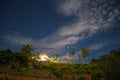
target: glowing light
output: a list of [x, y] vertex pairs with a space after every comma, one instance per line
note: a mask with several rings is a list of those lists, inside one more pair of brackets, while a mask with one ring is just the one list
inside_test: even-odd
[[48, 61], [49, 59], [49, 57], [45, 54], [40, 54], [39, 57], [39, 61]]

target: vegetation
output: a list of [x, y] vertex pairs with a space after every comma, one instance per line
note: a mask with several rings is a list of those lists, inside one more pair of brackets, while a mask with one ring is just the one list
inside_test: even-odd
[[91, 51], [87, 48], [82, 48], [81, 51], [82, 55], [81, 53], [84, 63], [87, 63], [86, 57], [89, 56], [90, 52]]
[[[20, 52], [13, 52], [10, 50], [9, 49], [5, 50], [1, 50], [0, 53], [0, 74], [2, 73], [19, 74], [32, 76], [42, 78], [54, 78], [55, 80], [59, 79], [57, 80], [120, 80], [120, 60], [120, 49], [116, 50], [112, 50], [108, 55], [103, 55], [98, 59], [93, 59], [89, 64], [72, 63], [66, 63], [56, 62], [58, 63], [50, 62], [52, 63], [46, 62], [38, 62], [37, 60], [33, 59], [30, 58], [30, 57], [32, 53], [32, 47], [28, 46], [29, 45], [24, 45], [21, 50]], [[85, 62], [86, 63], [86, 57], [90, 54], [90, 50], [85, 48], [83, 48], [82, 50], [81, 48], [82, 57], [84, 58]], [[75, 53], [74, 51], [70, 51], [72, 52], [70, 53], [72, 57], [76, 54]], [[58, 60], [59, 56], [57, 55], [55, 55], [54, 59], [57, 60]], [[5, 80], [9, 77], [0, 77], [0, 80], [2, 79]], [[40, 73], [42, 72], [46, 73], [44, 74]], [[13, 80], [13, 78], [8, 79], [11, 80]], [[67, 76], [67, 75], [71, 75], [72, 76]], [[86, 75], [83, 75], [84, 74]], [[92, 79], [89, 79], [90, 78]]]
[[33, 51], [33, 49], [31, 45], [29, 44], [25, 44], [27, 45], [23, 45], [23, 47], [21, 49], [21, 53], [25, 54], [29, 56], [31, 56]]
[[69, 55], [71, 59], [71, 62], [73, 62], [74, 58], [75, 52], [76, 51], [72, 50]]
[[111, 50], [109, 54], [110, 55], [103, 55], [98, 59], [95, 60], [95, 59], [91, 61], [97, 64], [100, 64], [101, 66], [100, 65], [104, 79], [105, 80], [120, 80], [120, 67], [119, 69], [120, 65], [120, 49], [116, 50]]

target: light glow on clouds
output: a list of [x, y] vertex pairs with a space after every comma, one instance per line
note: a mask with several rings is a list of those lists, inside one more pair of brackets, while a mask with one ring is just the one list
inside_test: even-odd
[[[5, 38], [9, 43], [17, 45], [22, 45], [28, 43], [32, 44], [36, 49], [36, 50], [42, 48], [51, 48], [60, 49], [66, 47], [68, 45], [73, 45], [77, 43], [79, 41], [90, 37], [96, 33], [102, 31], [107, 30], [113, 26], [116, 21], [120, 19], [120, 8], [118, 7], [114, 7], [113, 4], [115, 4], [114, 0], [79, 0], [58, 0], [56, 4], [57, 4], [57, 8], [59, 13], [60, 13], [66, 17], [75, 16], [76, 18], [76, 20], [71, 23], [67, 24], [69, 25], [64, 25], [62, 26], [51, 35], [39, 40], [34, 40], [34, 39], [23, 36], [13, 35], [5, 36]], [[96, 44], [96, 45], [89, 47], [94, 50], [95, 50], [99, 48], [103, 47], [103, 45], [100, 45]], [[46, 53], [48, 51], [47, 49]]]

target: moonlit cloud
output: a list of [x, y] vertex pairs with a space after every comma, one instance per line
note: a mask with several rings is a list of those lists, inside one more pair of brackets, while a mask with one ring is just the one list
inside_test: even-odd
[[98, 50], [104, 47], [106, 45], [103, 43], [97, 43], [95, 44], [94, 44], [90, 46], [89, 47], [90, 50]]
[[31, 44], [34, 48], [35, 49], [34, 52], [35, 54], [39, 52], [46, 53], [48, 54], [53, 53], [50, 55], [55, 55], [56, 53], [61, 54], [59, 53], [64, 53], [62, 54], [67, 53], [63, 50], [62, 49], [65, 43], [65, 45], [67, 45], [73, 43], [74, 45], [74, 43], [76, 39], [77, 38], [71, 37], [67, 38], [67, 43], [66, 40], [61, 41], [61, 40], [58, 39], [59, 41], [55, 40], [58, 38], [54, 39], [54, 35], [53, 37], [51, 36], [52, 37], [47, 37], [42, 39], [38, 39], [38, 40], [30, 38], [31, 37], [24, 36], [20, 34], [16, 34], [12, 35], [11, 34], [7, 34], [3, 36], [3, 39], [7, 42], [12, 45], [19, 46], [21, 46], [25, 44]]
[[[119, 36], [116, 37], [115, 35], [113, 38], [104, 40], [100, 42], [96, 42], [88, 46], [89, 49], [92, 50], [96, 51], [101, 49], [108, 45], [113, 44], [118, 44], [120, 40]], [[117, 41], [116, 39], [117, 37]]]
[[[58, 12], [59, 12], [65, 16], [67, 17], [72, 16], [78, 17], [76, 19], [76, 20], [69, 24], [61, 27], [58, 31], [58, 35], [63, 37], [67, 37], [68, 38], [72, 36], [79, 37], [79, 39], [75, 40], [74, 44], [81, 40], [85, 39], [92, 36], [93, 35], [101, 31], [103, 31], [107, 30], [112, 27], [113, 27], [113, 26], [116, 21], [120, 19], [120, 7], [118, 6], [114, 7], [113, 5], [114, 5], [118, 2], [116, 2], [112, 0], [64, 0], [60, 1], [57, 2], [60, 2], [58, 6]], [[102, 48], [102, 45], [101, 46]], [[99, 47], [100, 49], [100, 46]]]
[[58, 7], [59, 11], [60, 12], [66, 16], [66, 15], [69, 16], [73, 15], [77, 17], [77, 18], [76, 22], [70, 23], [69, 25], [65, 26], [62, 27], [59, 32], [61, 36], [62, 35], [66, 36], [71, 35], [81, 35], [86, 33], [88, 35], [86, 36], [94, 34], [99, 31], [106, 30], [112, 27], [112, 26], [116, 21], [117, 20], [120, 18], [120, 12], [119, 7], [114, 7], [112, 6], [116, 3], [115, 2], [110, 0], [109, 2], [108, 2], [104, 0], [65, 0], [60, 2], [61, 3]]
[[17, 45], [30, 44], [32, 43], [32, 39], [30, 38], [28, 38], [24, 36], [20, 35], [15, 35], [17, 34], [11, 35], [10, 34], [8, 35], [9, 34], [3, 36], [3, 38], [9, 43], [13, 45]]
[[[65, 17], [69, 17], [74, 16], [75, 18], [75, 20], [74, 21], [69, 23], [68, 25], [64, 25], [59, 28], [55, 33], [50, 36], [47, 36], [42, 39], [37, 40], [24, 36], [12, 35], [8, 35], [4, 37], [10, 44], [18, 45], [22, 45], [28, 43], [32, 44], [36, 49], [37, 50], [41, 49], [42, 48], [47, 48], [47, 50], [42, 50], [45, 52], [50, 53], [48, 52], [48, 48], [50, 48], [61, 49], [69, 45], [73, 45], [77, 43], [81, 40], [83, 40], [92, 36], [97, 33], [101, 31], [107, 30], [112, 27], [113, 27], [114, 23], [118, 20], [120, 20], [120, 7], [116, 6], [112, 6], [116, 4], [117, 3], [113, 0], [58, 0], [56, 4], [57, 4], [57, 6], [58, 12], [65, 16]], [[101, 44], [96, 44], [92, 46], [90, 46], [90, 49], [96, 50], [101, 48], [104, 46]], [[52, 49], [51, 52], [53, 51]]]

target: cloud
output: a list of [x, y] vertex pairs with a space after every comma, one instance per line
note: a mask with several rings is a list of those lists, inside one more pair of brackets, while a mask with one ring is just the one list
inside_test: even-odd
[[60, 0], [62, 1], [58, 1], [60, 2], [57, 4], [61, 6], [58, 6], [58, 9], [60, 13], [64, 13], [66, 15], [64, 16], [71, 15], [74, 13], [76, 13], [77, 10], [80, 5], [76, 0]]
[[25, 36], [14, 34], [15, 35], [5, 34], [3, 37], [7, 42], [13, 45], [17, 45], [30, 44], [32, 43], [32, 39], [30, 38], [26, 38]]
[[98, 50], [104, 47], [106, 44], [102, 43], [95, 43], [97, 44], [93, 44], [88, 47], [90, 50]]
[[[42, 48], [46, 48], [47, 50], [44, 50], [44, 52], [48, 52], [48, 53], [53, 51], [54, 50], [48, 51], [49, 48], [50, 49], [62, 49], [66, 47], [66, 46], [73, 45], [77, 43], [81, 40], [88, 38], [101, 31], [107, 30], [112, 27], [113, 27], [114, 23], [118, 20], [120, 20], [120, 12], [119, 7], [115, 4], [118, 4], [113, 0], [58, 0], [56, 4], [57, 6], [58, 12], [60, 13], [66, 17], [71, 17], [71, 16], [75, 17], [75, 21], [74, 19], [72, 23], [71, 21], [69, 24], [61, 26], [57, 31], [53, 34], [49, 36], [47, 36], [42, 39], [37, 40], [35, 39], [30, 38], [25, 36], [20, 35], [9, 35], [5, 36], [5, 39], [11, 44], [18, 45], [22, 45], [28, 43], [32, 44], [36, 49], [37, 50], [41, 49]], [[104, 47], [103, 46], [102, 44], [96, 44], [90, 47], [90, 48], [94, 50]], [[117, 6], [112, 6], [115, 5]]]
[[[114, 6], [112, 5], [117, 5], [117, 2], [116, 2], [112, 0], [61, 0], [63, 1], [58, 1], [58, 12], [62, 13], [64, 16], [68, 17], [72, 16], [76, 17], [76, 21], [75, 19], [72, 23], [70, 23], [67, 25], [62, 26], [57, 32], [58, 36], [61, 37], [61, 36], [66, 38], [66, 37], [68, 38], [72, 36], [73, 37], [77, 37], [75, 36], [80, 37], [73, 42], [74, 44], [81, 40], [85, 39], [92, 36], [93, 35], [101, 31], [105, 31], [112, 27], [113, 27], [113, 26], [117, 20], [120, 20], [120, 10], [119, 8], [120, 6]], [[67, 38], [66, 41], [67, 43]], [[102, 45], [101, 46], [102, 48]]]
[[112, 1], [108, 1], [110, 2], [103, 0], [94, 0], [96, 1], [92, 0], [63, 0], [65, 1], [60, 1], [60, 3], [58, 7], [59, 11], [60, 12], [66, 16], [66, 15], [69, 16], [73, 15], [77, 17], [77, 20], [75, 22], [68, 24], [70, 25], [64, 26], [62, 27], [59, 32], [61, 36], [62, 35], [66, 36], [69, 35], [76, 35], [83, 34], [87, 32], [89, 32], [86, 34], [93, 34], [101, 30], [106, 30], [112, 27], [113, 23], [115, 23], [116, 20], [120, 18], [120, 12], [119, 7], [114, 7], [112, 6], [116, 4]]
[[46, 53], [48, 54], [53, 53], [50, 55], [55, 55], [56, 53], [61, 54], [61, 53], [65, 54], [66, 52], [65, 53], [64, 49], [61, 49], [65, 46], [63, 45], [68, 45], [72, 43], [74, 44], [74, 43], [77, 38], [71, 37], [64, 39], [61, 41], [58, 37], [58, 41], [57, 38], [54, 37], [56, 36], [46, 37], [42, 39], [35, 39], [19, 34], [15, 34], [17, 33], [14, 34], [10, 35], [12, 34], [7, 34], [3, 35], [3, 38], [6, 42], [10, 44], [10, 45], [21, 46], [25, 44], [31, 44], [34, 48], [35, 49], [34, 52], [35, 54], [39, 52]]
[[105, 47], [105, 46], [109, 46], [118, 44], [120, 40], [119, 36], [114, 36], [111, 38], [107, 38], [107, 39], [97, 43], [96, 42], [88, 46], [89, 49], [92, 50], [96, 51]]

